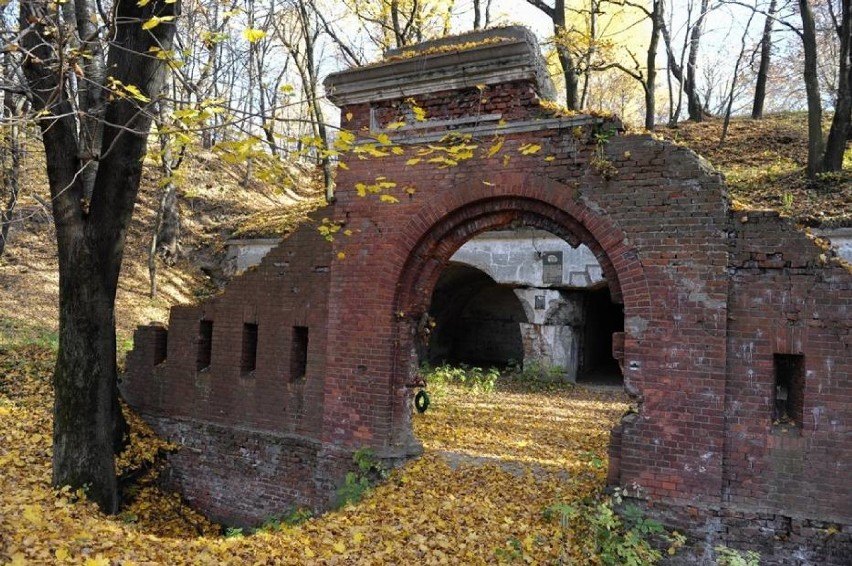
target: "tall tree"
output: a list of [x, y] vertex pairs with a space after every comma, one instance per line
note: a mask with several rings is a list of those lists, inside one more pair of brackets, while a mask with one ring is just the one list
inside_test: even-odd
[[473, 0], [474, 16], [474, 21], [473, 28], [477, 30], [490, 27], [490, 12], [492, 0]]
[[744, 28], [740, 44], [740, 49], [735, 62], [730, 83], [727, 99], [724, 108], [724, 114], [723, 125], [719, 143], [720, 147], [724, 144], [728, 131], [736, 91], [736, 87], [739, 76], [739, 69], [745, 55], [751, 24], [755, 15], [755, 11], [752, 11]]
[[[280, 14], [275, 21], [276, 38], [285, 46], [300, 76], [304, 97], [308, 107], [308, 114], [313, 136], [319, 139], [323, 148], [329, 147], [329, 140], [319, 92], [319, 81], [317, 44], [321, 28], [316, 12], [307, 0], [293, 0], [289, 12], [289, 17], [281, 17], [287, 14]], [[333, 174], [331, 160], [327, 152], [322, 151], [316, 156], [322, 169], [326, 199], [331, 200], [333, 196]]]
[[819, 87], [817, 52], [816, 27], [812, 9], [808, 0], [798, 0], [802, 25], [800, 35], [803, 43], [804, 57], [803, 76], [807, 94], [808, 116], [808, 145], [807, 174], [812, 178], [822, 171], [823, 166], [822, 159], [824, 155], [825, 145], [822, 130], [822, 105]]
[[646, 130], [653, 130], [655, 125], [656, 109], [656, 102], [657, 52], [661, 31], [664, 25], [664, 13], [665, 9], [664, 0], [652, 0], [650, 10], [644, 5], [628, 1], [623, 3], [639, 10], [651, 21], [651, 32], [645, 58], [645, 70], [644, 73], [638, 59], [632, 52], [629, 53], [634, 63], [634, 68], [629, 68], [623, 65], [616, 63], [611, 66], [618, 68], [639, 82], [643, 88], [645, 109], [644, 126]]
[[852, 53], [850, 49], [852, 41], [852, 15], [850, 15], [850, 6], [852, 0], [840, 0], [840, 14], [833, 7], [833, 2], [829, 2], [829, 7], [839, 41], [838, 54], [838, 72], [834, 114], [825, 147], [822, 168], [827, 171], [838, 171], [842, 169], [843, 163], [843, 157], [850, 134], [850, 121], [852, 121], [852, 63], [850, 59]]
[[753, 104], [751, 118], [758, 119], [762, 118], [764, 105], [766, 96], [766, 89], [772, 50], [772, 35], [774, 22], [777, 10], [777, 0], [771, 0], [765, 18], [763, 31], [761, 36], [759, 65], [756, 79]]
[[579, 84], [576, 64], [571, 53], [567, 36], [565, 4], [565, 0], [553, 0], [552, 6], [541, 0], [527, 0], [527, 2], [541, 11], [549, 17], [552, 23], [557, 56], [562, 67], [565, 80], [566, 100], [566, 108], [574, 110], [578, 109], [579, 104], [578, 91]]
[[[0, 204], [3, 208], [0, 212], [0, 257], [5, 252], [10, 228], [18, 201], [20, 186], [20, 165], [23, 151], [22, 142], [22, 134], [25, 110], [27, 102], [21, 87], [20, 67], [21, 63], [19, 55], [15, 50], [5, 49], [3, 55], [3, 82], [2, 125], [3, 133], [0, 153]], [[2, 13], [4, 29], [6, 27], [5, 9]], [[4, 37], [9, 32], [5, 29]]]
[[[661, 31], [665, 42], [670, 73], [676, 78], [687, 98], [687, 108], [689, 120], [694, 121], [702, 121], [706, 112], [699, 97], [697, 85], [697, 76], [698, 56], [705, 18], [711, 8], [711, 0], [700, 0], [699, 13], [694, 24], [688, 17], [688, 52], [685, 66], [675, 55], [672, 37], [667, 25], [663, 24]], [[688, 1], [688, 13], [690, 17], [693, 7], [693, 0]]]
[[[88, 82], [88, 88], [99, 88], [104, 102], [101, 143], [94, 157], [99, 163], [89, 202], [84, 199], [85, 189], [80, 173], [86, 165], [73, 99], [65, 81], [72, 68], [59, 4], [46, 0], [21, 0], [20, 9], [21, 47], [26, 54], [24, 70], [44, 145], [58, 247], [59, 289], [59, 346], [54, 374], [53, 484], [88, 488], [88, 494], [105, 512], [115, 513], [119, 504], [113, 455], [122, 447], [126, 427], [118, 401], [114, 305], [126, 234], [138, 193], [142, 162], [151, 121], [150, 101], [160, 93], [166, 68], [162, 59], [149, 55], [155, 49], [170, 50], [180, 1], [115, 2], [111, 17], [106, 62], [110, 74], [105, 83]], [[98, 13], [93, 0], [73, 0], [74, 7], [93, 15]]]

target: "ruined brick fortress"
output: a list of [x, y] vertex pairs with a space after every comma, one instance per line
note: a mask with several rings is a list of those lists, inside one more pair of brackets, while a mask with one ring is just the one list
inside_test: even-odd
[[[852, 425], [852, 272], [828, 250], [773, 212], [732, 209], [722, 178], [691, 151], [648, 134], [612, 136], [605, 145], [596, 140], [620, 126], [608, 118], [563, 113], [545, 101], [552, 93], [534, 37], [520, 27], [463, 38], [461, 48], [437, 41], [371, 66], [336, 73], [325, 81], [329, 97], [341, 108], [342, 126], [367, 144], [387, 135], [382, 158], [342, 157], [349, 169], [338, 169], [336, 200], [274, 248], [258, 266], [235, 279], [222, 294], [196, 305], [173, 307], [168, 325], [139, 328], [122, 386], [124, 397], [162, 435], [182, 446], [170, 459], [169, 482], [211, 517], [233, 524], [253, 523], [293, 505], [328, 506], [357, 448], [367, 446], [388, 462], [405, 460], [421, 450], [411, 428], [411, 387], [418, 368], [419, 327], [435, 301], [453, 256], [466, 242], [489, 232], [525, 229], [544, 231], [593, 254], [619, 321], [603, 338], [637, 407], [611, 433], [609, 480], [614, 485], [641, 487], [641, 502], [657, 517], [691, 527], [687, 532], [708, 544], [761, 548], [765, 564], [850, 564]], [[417, 148], [439, 143], [449, 132], [477, 147], [473, 156], [450, 166], [410, 161]], [[319, 231], [323, 220], [338, 230], [330, 241]], [[394, 182], [373, 193], [362, 187], [379, 185], [382, 178]], [[379, 202], [380, 194], [392, 194], [398, 203]], [[488, 152], [498, 138], [501, 150]]]

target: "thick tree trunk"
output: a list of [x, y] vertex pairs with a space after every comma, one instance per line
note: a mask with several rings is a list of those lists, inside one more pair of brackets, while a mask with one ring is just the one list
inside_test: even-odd
[[839, 37], [839, 63], [838, 86], [836, 95], [835, 110], [830, 131], [827, 139], [823, 161], [823, 171], [840, 171], [843, 166], [843, 158], [850, 132], [850, 120], [852, 120], [852, 75], [852, 61], [850, 61], [852, 36], [852, 22], [850, 22], [850, 4], [852, 0], [842, 0], [842, 6], [841, 19], [838, 31]]
[[[27, 0], [20, 2], [20, 27], [27, 30], [20, 41], [28, 54], [24, 69], [42, 133], [57, 236], [59, 267], [59, 349], [55, 371], [53, 484], [88, 488], [90, 497], [106, 512], [113, 513], [119, 508], [113, 455], [122, 445], [126, 426], [119, 407], [116, 378], [114, 301], [127, 230], [135, 206], [151, 114], [135, 100], [117, 97], [108, 102], [104, 112], [103, 149], [88, 211], [83, 205], [84, 187], [80, 174], [81, 161], [73, 109], [63, 85], [65, 71], [55, 58], [52, 13], [49, 0]], [[161, 60], [147, 55], [151, 46], [171, 49], [174, 24], [164, 23], [145, 31], [140, 24], [153, 18], [176, 16], [180, 4], [156, 0], [143, 7], [134, 2], [121, 2], [115, 5], [115, 33], [107, 67], [119, 83], [136, 86], [144, 96], [155, 98], [161, 91], [165, 68]]]
[[764, 25], [761, 42], [761, 50], [760, 59], [756, 81], [751, 119], [762, 119], [763, 111], [766, 93], [766, 87], [771, 57], [771, 48], [772, 32], [777, 4], [777, 0], [771, 0]]
[[803, 76], [806, 88], [808, 108], [808, 146], [807, 173], [810, 178], [814, 178], [822, 169], [822, 161], [824, 153], [824, 143], [822, 131], [822, 111], [817, 70], [817, 49], [814, 17], [808, 0], [799, 0], [799, 4], [802, 23], [802, 37], [804, 53], [804, 69]]
[[573, 58], [566, 44], [566, 29], [565, 0], [554, 0], [554, 7], [550, 6], [541, 0], [527, 0], [527, 2], [546, 14], [552, 21], [557, 57], [562, 67], [565, 81], [566, 103], [567, 108], [574, 110], [578, 109], [578, 89], [579, 83]]
[[60, 296], [73, 296], [75, 300], [60, 300], [60, 320], [59, 351], [54, 374], [54, 386], [53, 485], [87, 486], [88, 494], [107, 513], [117, 513], [119, 504], [114, 463], [114, 455], [125, 439], [126, 425], [118, 402], [114, 308], [114, 290], [103, 286], [110, 283], [92, 275], [104, 271], [92, 253], [94, 246], [84, 234], [65, 234], [74, 240], [74, 246], [60, 255]]

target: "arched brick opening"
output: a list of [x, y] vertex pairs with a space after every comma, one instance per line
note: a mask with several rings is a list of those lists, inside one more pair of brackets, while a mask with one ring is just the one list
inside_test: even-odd
[[[626, 244], [627, 238], [617, 226], [573, 201], [561, 208], [538, 198], [508, 195], [476, 200], [462, 205], [446, 213], [422, 233], [408, 255], [397, 284], [394, 313], [397, 321], [395, 345], [396, 349], [394, 373], [397, 384], [404, 391], [417, 382], [419, 326], [429, 307], [433, 291], [441, 274], [455, 251], [471, 238], [486, 231], [525, 226], [546, 230], [574, 245], [584, 244], [592, 250], [604, 273], [613, 302], [623, 304], [625, 316], [647, 316], [651, 303], [642, 267], [635, 250]], [[401, 427], [391, 425], [397, 438], [411, 438], [410, 411], [408, 395], [397, 395], [392, 419], [396, 423], [406, 423]], [[613, 354], [621, 361], [637, 354], [638, 343], [630, 336], [624, 334], [613, 338]], [[624, 385], [631, 394], [638, 395], [636, 383], [638, 372], [633, 372], [630, 381], [625, 373]]]
[[486, 231], [524, 226], [542, 229], [562, 238], [572, 245], [585, 244], [593, 252], [605, 275], [613, 302], [623, 303], [623, 290], [616, 263], [621, 261], [620, 271], [629, 274], [633, 283], [635, 275], [641, 272], [641, 266], [635, 258], [631, 259], [622, 247], [614, 245], [608, 251], [601, 242], [623, 243], [624, 238], [613, 238], [621, 232], [605, 220], [596, 217], [597, 228], [594, 234], [578, 217], [591, 215], [587, 210], [578, 208], [574, 214], [536, 198], [512, 196], [503, 196], [483, 199], [466, 204], [448, 213], [423, 234], [408, 256], [397, 287], [397, 312], [420, 314], [425, 310], [439, 276], [455, 251], [469, 239]]

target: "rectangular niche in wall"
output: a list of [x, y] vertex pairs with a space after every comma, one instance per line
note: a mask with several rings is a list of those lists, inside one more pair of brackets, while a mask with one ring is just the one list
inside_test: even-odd
[[208, 368], [211, 364], [212, 346], [213, 322], [206, 320], [201, 320], [199, 326], [199, 333], [197, 341], [197, 370], [200, 371]]
[[804, 402], [805, 368], [804, 355], [774, 354], [774, 372], [775, 378], [773, 396], [773, 426], [791, 425], [801, 427], [803, 422]]
[[290, 381], [292, 382], [305, 377], [307, 368], [307, 358], [309, 335], [309, 331], [308, 327], [300, 326], [294, 326], [292, 334], [290, 365]]
[[241, 356], [241, 373], [248, 374], [255, 371], [256, 367], [258, 334], [258, 325], [255, 323], [244, 323], [243, 326]]
[[159, 365], [166, 361], [167, 357], [168, 341], [168, 332], [161, 328], [154, 336], [154, 365]]

